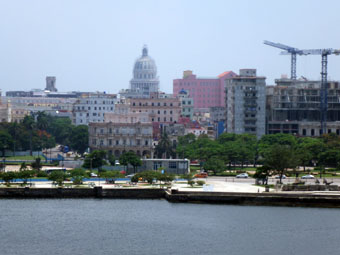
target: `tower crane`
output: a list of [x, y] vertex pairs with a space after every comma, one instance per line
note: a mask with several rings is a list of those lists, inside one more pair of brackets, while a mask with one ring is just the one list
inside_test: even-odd
[[[299, 55], [321, 55], [321, 79], [320, 100], [320, 112], [321, 130], [321, 134], [326, 134], [327, 112], [328, 105], [327, 98], [327, 75], [328, 55], [329, 55], [333, 54], [338, 55], [340, 54], [340, 50], [337, 50], [329, 48], [330, 49], [315, 49], [299, 50]], [[284, 51], [280, 54], [285, 55], [290, 54], [289, 52], [285, 51]]]
[[296, 48], [285, 45], [280, 43], [276, 43], [268, 41], [265, 40], [263, 43], [270, 46], [278, 48], [284, 50], [284, 54], [280, 53], [283, 55], [291, 55], [291, 79], [295, 80], [297, 78], [296, 75], [296, 60], [297, 62], [296, 56], [299, 55], [305, 55], [302, 51]]

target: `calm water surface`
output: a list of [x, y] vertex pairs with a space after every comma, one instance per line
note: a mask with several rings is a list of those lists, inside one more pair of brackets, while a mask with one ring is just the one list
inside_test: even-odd
[[1, 199], [0, 204], [0, 255], [33, 254], [80, 254], [85, 255], [94, 254], [243, 254], [263, 255], [268, 254], [340, 254], [340, 209], [324, 209], [214, 205], [186, 204], [173, 204], [163, 200], [101, 200], [93, 199], [13, 200]]

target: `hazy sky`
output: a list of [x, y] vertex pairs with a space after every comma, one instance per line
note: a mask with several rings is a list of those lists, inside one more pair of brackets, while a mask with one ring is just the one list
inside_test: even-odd
[[[209, 76], [214, 77], [228, 69], [237, 72], [241, 68], [257, 68], [259, 75], [267, 76], [267, 84], [271, 84], [283, 74], [290, 74], [290, 56], [279, 56], [280, 50], [264, 45], [263, 39], [279, 42], [303, 49], [316, 48], [340, 48], [340, 1], [305, 1], [301, 0], [289, 1], [216, 1], [212, 0], [196, 1], [182, 0], [160, 1], [126, 0], [122, 1], [106, 0], [0, 0], [0, 87], [1, 91], [16, 90], [28, 90], [32, 88], [45, 88], [45, 76], [57, 76], [57, 87], [59, 91], [103, 91], [116, 93], [123, 88], [128, 88], [135, 60], [140, 56], [143, 45], [148, 44], [149, 54], [157, 63], [161, 91], [172, 92], [172, 79], [181, 78], [183, 70], [192, 70], [199, 76]], [[298, 57], [297, 74], [312, 79], [320, 79], [321, 56]], [[329, 79], [340, 80], [340, 56], [329, 56]]]

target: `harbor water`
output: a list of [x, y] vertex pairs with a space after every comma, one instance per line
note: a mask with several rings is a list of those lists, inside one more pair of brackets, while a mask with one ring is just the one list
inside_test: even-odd
[[50, 255], [59, 254], [77, 254], [81, 255], [104, 254], [241, 254], [263, 255], [268, 254], [338, 254], [340, 249], [340, 230], [339, 209], [330, 209], [257, 206], [241, 206], [170, 203], [164, 200], [84, 199], [0, 199], [0, 254], [12, 255], [23, 254], [27, 255], [46, 254]]

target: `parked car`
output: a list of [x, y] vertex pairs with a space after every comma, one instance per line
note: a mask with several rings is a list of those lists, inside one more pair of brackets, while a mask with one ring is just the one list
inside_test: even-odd
[[128, 174], [130, 175], [126, 175], [126, 178], [131, 178], [136, 174]]
[[308, 175], [302, 176], [301, 179], [314, 179], [315, 177], [313, 175], [309, 174]]
[[91, 173], [90, 176], [93, 177], [98, 177], [98, 175], [94, 173]]
[[248, 178], [249, 177], [247, 173], [243, 173], [236, 175], [236, 178]]
[[[275, 179], [280, 179], [280, 175], [277, 175], [276, 177], [275, 175]], [[282, 175], [282, 179], [286, 179], [286, 176], [284, 175]]]
[[207, 178], [208, 177], [208, 173], [204, 172], [196, 174], [195, 175], [194, 177], [199, 178]]

